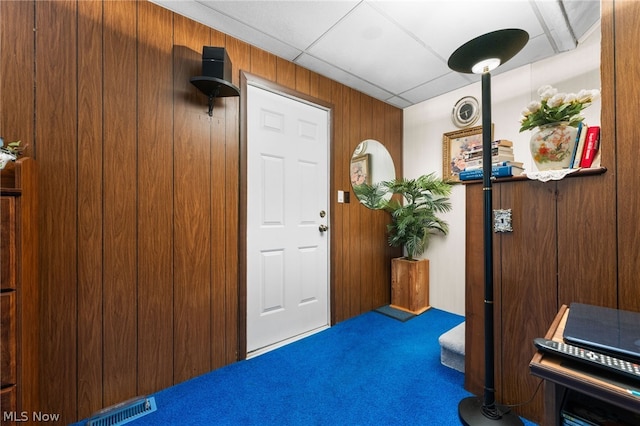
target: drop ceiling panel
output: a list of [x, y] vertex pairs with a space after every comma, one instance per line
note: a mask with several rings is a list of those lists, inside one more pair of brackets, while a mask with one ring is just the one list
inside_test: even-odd
[[437, 58], [421, 43], [366, 3], [362, 3], [307, 51], [312, 55], [337, 66], [393, 93], [399, 93], [414, 87], [427, 80], [446, 74], [449, 70], [445, 64]]
[[406, 1], [386, 1], [372, 3], [377, 7], [381, 9], [400, 25], [413, 34], [446, 62], [453, 52], [464, 43], [476, 37], [491, 31], [508, 28], [518, 28], [523, 29], [529, 33], [530, 37], [541, 35], [543, 31], [531, 6], [525, 1], [485, 0], [459, 1], [437, 1], [414, 2]]
[[506, 28], [522, 28], [530, 34], [530, 41], [520, 53], [492, 73], [498, 74], [576, 47], [577, 41], [598, 24], [600, 17], [599, 0], [383, 0], [276, 0], [150, 0], [164, 7], [362, 92], [401, 108], [459, 88], [479, 80], [478, 76], [455, 73], [446, 66], [449, 56], [466, 41], [488, 32]]
[[258, 31], [285, 42], [298, 49], [304, 50], [333, 26], [345, 15], [357, 5], [357, 1], [217, 1], [208, 1], [200, 0], [199, 3], [207, 6], [212, 10], [241, 22]]
[[[282, 58], [292, 61], [301, 53], [301, 50], [295, 48], [290, 44], [278, 39], [267, 32], [260, 31], [240, 20], [212, 8], [213, 4], [220, 2], [161, 0], [153, 2], [166, 8], [219, 31], [232, 36], [247, 43], [260, 47]], [[257, 8], [254, 13], [259, 13], [259, 8]], [[235, 2], [222, 2], [231, 4]], [[236, 3], [245, 3], [241, 1]]]
[[469, 76], [458, 73], [451, 72], [434, 80], [425, 83], [419, 86], [401, 94], [401, 96], [409, 101], [411, 105], [421, 102], [425, 99], [429, 99], [451, 91], [451, 87], [459, 88], [471, 84], [476, 79], [469, 78]]
[[331, 64], [324, 62], [319, 59], [309, 55], [303, 54], [296, 62], [300, 65], [306, 68], [315, 70], [320, 74], [336, 81], [339, 81], [347, 86], [363, 92], [377, 99], [385, 99], [391, 97], [393, 94], [385, 90], [366, 81], [354, 74], [349, 73]]
[[600, 0], [564, 0], [564, 4], [567, 11], [567, 14], [571, 27], [575, 33], [576, 37], [579, 39], [590, 30], [593, 25], [594, 16], [600, 17]]

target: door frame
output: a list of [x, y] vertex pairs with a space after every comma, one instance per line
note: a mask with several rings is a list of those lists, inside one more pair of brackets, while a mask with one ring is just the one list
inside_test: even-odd
[[[334, 130], [333, 119], [334, 105], [321, 99], [302, 93], [274, 82], [241, 70], [240, 75], [240, 116], [239, 163], [239, 193], [238, 248], [238, 360], [243, 360], [247, 358], [247, 266], [246, 258], [247, 254], [247, 195], [248, 191], [247, 164], [248, 141], [247, 136], [247, 86], [252, 85], [301, 102], [326, 109], [328, 113], [328, 159], [329, 195], [328, 204], [332, 205], [332, 194], [334, 194], [334, 176], [332, 169]], [[329, 324], [333, 326], [332, 317], [334, 286], [334, 278], [332, 268], [334, 256], [334, 238], [332, 237], [329, 242], [328, 263], [328, 292], [328, 314]], [[332, 209], [329, 209], [329, 229], [333, 228], [334, 222]]]

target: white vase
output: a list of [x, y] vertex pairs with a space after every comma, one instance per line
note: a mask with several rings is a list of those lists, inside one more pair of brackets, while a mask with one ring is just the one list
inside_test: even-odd
[[569, 125], [566, 121], [539, 126], [538, 130], [532, 134], [530, 142], [530, 148], [532, 157], [539, 171], [550, 170], [556, 170], [566, 168], [571, 168], [571, 162], [574, 149], [576, 142], [577, 128]]

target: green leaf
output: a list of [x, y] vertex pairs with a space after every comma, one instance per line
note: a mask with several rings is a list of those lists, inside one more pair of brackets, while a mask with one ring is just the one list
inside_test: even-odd
[[384, 209], [391, 213], [392, 223], [387, 226], [389, 237], [388, 241], [391, 246], [404, 246], [410, 259], [420, 255], [426, 250], [431, 236], [435, 233], [448, 234], [448, 224], [438, 217], [437, 214], [448, 212], [452, 207], [449, 197], [452, 188], [450, 184], [437, 177], [432, 173], [413, 179], [403, 179], [387, 181], [382, 184], [390, 193], [401, 195], [403, 202], [393, 199], [386, 203]]

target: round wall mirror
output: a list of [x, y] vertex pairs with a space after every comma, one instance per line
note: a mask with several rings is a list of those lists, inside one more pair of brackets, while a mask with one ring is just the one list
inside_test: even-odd
[[351, 158], [350, 169], [351, 184], [355, 195], [362, 204], [371, 209], [377, 209], [381, 208], [382, 202], [390, 199], [391, 195], [379, 187], [381, 182], [392, 180], [396, 178], [395, 167], [391, 155], [383, 144], [378, 141], [372, 139], [368, 139], [359, 143], [354, 150]]

